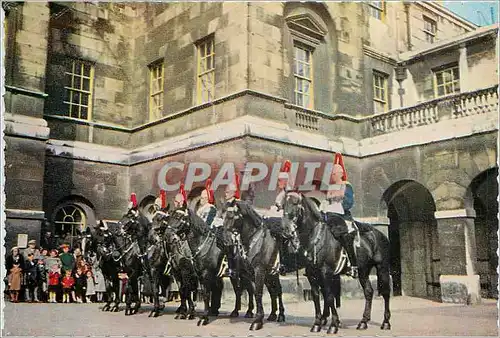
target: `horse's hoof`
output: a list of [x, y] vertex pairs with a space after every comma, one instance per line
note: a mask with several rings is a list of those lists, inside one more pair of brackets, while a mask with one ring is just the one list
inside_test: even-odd
[[179, 318], [183, 320], [185, 320], [187, 317], [187, 315], [185, 314], [181, 314]]
[[322, 327], [320, 326], [322, 325], [313, 325], [310, 331], [310, 332], [314, 332], [315, 333], [320, 332]]
[[202, 327], [203, 326], [207, 325], [209, 322], [208, 318], [204, 318], [202, 321], [201, 325], [202, 323]]
[[247, 311], [244, 317], [247, 318], [253, 318], [254, 316], [254, 315], [252, 311]]
[[285, 322], [285, 315], [283, 314], [279, 314], [277, 320], [277, 322]]
[[327, 334], [337, 334], [339, 329], [337, 326], [332, 326], [327, 330]]
[[262, 329], [263, 325], [263, 323], [259, 321], [255, 322], [253, 322], [250, 327], [250, 330], [252, 330], [256, 331]]
[[277, 315], [275, 314], [270, 314], [268, 318], [267, 317], [267, 321], [276, 321], [277, 319]]
[[384, 322], [381, 326], [380, 328], [383, 330], [391, 330], [391, 326], [389, 322]]
[[200, 326], [202, 322], [202, 319], [200, 318], [197, 323], [197, 326]]
[[367, 323], [363, 321], [362, 321], [358, 324], [357, 329], [358, 330], [366, 330], [368, 327]]
[[189, 314], [188, 316], [188, 320], [192, 320], [195, 319], [195, 315], [193, 314]]
[[234, 318], [239, 316], [239, 312], [237, 310], [233, 310], [230, 315], [230, 317]]

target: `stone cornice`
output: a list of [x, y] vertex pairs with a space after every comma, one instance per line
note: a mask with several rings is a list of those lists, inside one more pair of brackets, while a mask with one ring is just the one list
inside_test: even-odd
[[474, 209], [457, 209], [455, 210], [446, 210], [436, 211], [434, 215], [436, 219], [442, 219], [461, 218], [474, 218], [476, 217], [476, 213]]
[[475, 29], [479, 27], [471, 22], [462, 18], [441, 5], [437, 3], [434, 3], [430, 1], [416, 1], [416, 4], [432, 12], [437, 13], [442, 16], [446, 16], [446, 19], [452, 21], [456, 24], [469, 29]]
[[363, 51], [364, 55], [391, 65], [395, 67], [397, 66], [398, 62], [396, 59], [389, 55], [379, 51], [369, 46], [365, 45], [363, 45]]
[[13, 218], [20, 219], [32, 219], [37, 220], [44, 219], [45, 217], [45, 212], [43, 211], [32, 210], [12, 209], [5, 209], [6, 217], [6, 218], [10, 218], [13, 219]]
[[9, 85], [5, 85], [5, 87], [9, 92], [22, 94], [23, 95], [41, 98], [45, 99], [49, 95], [43, 92], [33, 90]]
[[37, 118], [23, 115], [13, 114], [7, 112], [4, 114], [5, 122], [5, 135], [10, 136], [28, 137], [29, 138], [41, 140], [46, 140], [49, 138], [50, 130], [47, 126], [47, 122], [41, 118]]
[[399, 54], [399, 62], [406, 64], [418, 61], [420, 59], [430, 54], [438, 53], [450, 49], [454, 48], [458, 49], [463, 44], [467, 44], [472, 42], [475, 40], [491, 35], [497, 34], [499, 25], [497, 24], [493, 25], [479, 28], [477, 30], [460, 35], [451, 39], [439, 41], [428, 48], [423, 49], [416, 51], [411, 51]]

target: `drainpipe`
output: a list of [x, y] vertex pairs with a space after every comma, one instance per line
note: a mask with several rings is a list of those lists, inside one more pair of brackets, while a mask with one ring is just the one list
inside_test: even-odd
[[411, 32], [410, 13], [410, 5], [412, 5], [408, 2], [406, 2], [404, 3], [406, 18], [406, 25], [408, 50], [411, 51], [413, 46], [411, 40]]

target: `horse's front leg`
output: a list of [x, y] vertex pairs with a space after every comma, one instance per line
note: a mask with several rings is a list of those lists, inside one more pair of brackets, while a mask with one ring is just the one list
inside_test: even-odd
[[209, 315], [216, 316], [216, 318], [219, 314], [219, 310], [221, 306], [221, 302], [223, 287], [223, 283], [222, 278], [217, 278], [217, 276], [214, 282], [213, 281], [213, 286], [211, 294], [210, 309]]
[[253, 312], [254, 308], [254, 301], [255, 293], [254, 286], [251, 282], [247, 277], [243, 277], [242, 280], [242, 290], [246, 290], [248, 294], [248, 307], [247, 311], [245, 315], [245, 318], [253, 318], [254, 316]]
[[106, 300], [106, 304], [103, 306], [102, 311], [110, 311], [111, 307], [111, 303], [113, 302], [114, 293], [113, 289], [113, 283], [107, 279], [105, 281], [106, 292], [107, 298]]
[[208, 324], [209, 322], [209, 316], [208, 318], [210, 307], [210, 300], [211, 296], [210, 283], [206, 281], [203, 282], [205, 283], [201, 283], [202, 290], [204, 303], [204, 309], [203, 314], [200, 318], [197, 324], [198, 326], [203, 325], [203, 326]]
[[391, 316], [390, 307], [390, 289], [391, 291], [390, 282], [390, 273], [388, 268], [382, 264], [377, 266], [377, 276], [379, 288], [379, 293], [383, 296], [384, 300], [384, 320], [380, 328], [383, 330], [390, 330], [391, 328], [390, 320]]
[[255, 295], [257, 307], [257, 312], [256, 317], [254, 321], [250, 326], [250, 330], [258, 330], [262, 329], [263, 325], [263, 321], [264, 313], [262, 301], [263, 294], [263, 290], [265, 282], [266, 273], [262, 267], [257, 267], [255, 270]]
[[365, 299], [365, 307], [362, 319], [359, 323], [357, 327], [358, 330], [364, 330], [368, 328], [368, 323], [371, 319], [371, 314], [373, 294], [373, 289], [369, 280], [369, 270], [365, 269], [359, 269], [359, 281], [363, 290]]
[[231, 312], [230, 317], [238, 317], [239, 315], [239, 311], [241, 308], [241, 298], [242, 290], [241, 283], [236, 282], [238, 281], [235, 279], [240, 277], [230, 277], [231, 284], [232, 284], [235, 295], [235, 306], [233, 311]]
[[[132, 314], [131, 306], [132, 302], [132, 292], [130, 284], [130, 279], [129, 279], [126, 284], [125, 293], [125, 305], [126, 303], [125, 315], [127, 316]], [[119, 297], [117, 298], [121, 298], [121, 291]]]
[[276, 321], [277, 319], [277, 315], [276, 313], [278, 309], [277, 298], [278, 298], [277, 291], [275, 283], [274, 276], [270, 275], [267, 275], [266, 278], [265, 284], [268, 290], [271, 300], [271, 312], [267, 319], [269, 321]]
[[332, 317], [330, 326], [327, 331], [328, 334], [337, 334], [340, 326], [340, 322], [338, 314], [335, 307], [335, 295], [337, 294], [337, 290], [335, 290], [334, 284], [330, 282], [334, 279], [333, 271], [328, 271], [323, 274], [324, 278], [323, 277], [326, 301], [325, 305], [329, 307], [331, 311]]
[[[134, 309], [133, 310], [133, 314], [137, 314], [141, 306], [141, 301], [139, 293], [139, 286], [138, 279], [139, 278], [135, 277], [132, 284], [132, 290], [133, 296], [135, 299], [136, 300]], [[157, 293], [156, 296], [158, 296]]]
[[312, 327], [311, 326], [310, 332], [320, 332], [323, 325], [323, 320], [322, 320], [320, 300], [319, 293], [319, 285], [317, 277], [312, 271], [307, 271], [307, 276], [309, 283], [311, 287], [311, 294], [313, 301], [315, 309], [315, 320]]
[[153, 310], [150, 312], [149, 317], [158, 317], [159, 315], [160, 310], [159, 291], [159, 282], [158, 271], [154, 268], [152, 268], [150, 274], [152, 281], [152, 290], [153, 294], [154, 306]]

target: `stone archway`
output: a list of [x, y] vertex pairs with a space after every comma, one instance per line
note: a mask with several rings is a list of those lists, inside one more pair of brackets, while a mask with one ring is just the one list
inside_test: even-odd
[[498, 193], [498, 184], [497, 180], [498, 172], [498, 167], [484, 171], [473, 179], [467, 190], [467, 195], [465, 201], [466, 207], [475, 209], [476, 217], [474, 221], [476, 248], [476, 272], [480, 277], [481, 297], [486, 298], [498, 298], [498, 275], [497, 271], [498, 261], [497, 248], [498, 250], [498, 219], [497, 217], [499, 208], [497, 199]]
[[439, 246], [437, 224], [434, 214], [436, 210], [435, 204], [431, 194], [425, 187], [416, 181], [408, 180], [403, 180], [392, 184], [384, 193], [381, 199], [385, 202], [387, 209], [387, 216], [390, 222], [388, 231], [391, 245], [391, 272], [393, 283], [393, 292], [395, 296], [402, 295], [440, 300], [439, 269]]

